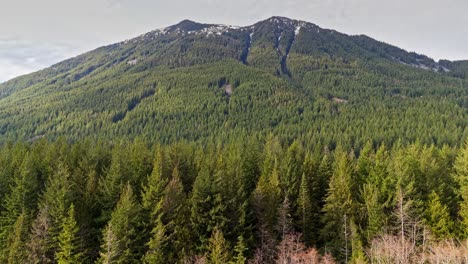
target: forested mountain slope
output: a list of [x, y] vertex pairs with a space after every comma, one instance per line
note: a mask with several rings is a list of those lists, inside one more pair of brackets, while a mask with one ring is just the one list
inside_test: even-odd
[[460, 144], [467, 136], [468, 108], [468, 62], [435, 61], [425, 56], [409, 52], [364, 36], [350, 36], [301, 21], [274, 17], [247, 27], [202, 24], [188, 21], [80, 55], [40, 71], [0, 84], [0, 263], [211, 263], [289, 263], [468, 263], [468, 142]]
[[389, 144], [396, 140], [411, 141], [418, 139], [423, 143], [458, 144], [466, 136], [467, 98], [466, 63], [443, 61], [439, 63], [425, 56], [409, 52], [364, 36], [351, 36], [319, 27], [310, 23], [279, 17], [273, 17], [246, 27], [202, 24], [186, 20], [164, 29], [156, 30], [130, 40], [100, 48], [57, 64], [49, 68], [0, 84], [0, 141], [17, 140], [34, 140], [40, 137], [53, 139], [63, 135], [74, 141], [83, 137], [120, 138], [146, 137], [158, 142], [172, 142], [180, 139], [201, 140], [212, 138], [234, 138], [255, 133], [263, 135], [271, 132], [284, 139], [299, 139], [305, 142], [318, 142], [333, 145], [339, 142], [358, 147], [368, 139]]

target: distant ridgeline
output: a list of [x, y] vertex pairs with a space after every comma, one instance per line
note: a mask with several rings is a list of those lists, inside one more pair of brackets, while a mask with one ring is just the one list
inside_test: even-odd
[[103, 47], [57, 64], [47, 69], [11, 80], [0, 85], [0, 142], [15, 141], [34, 141], [40, 138], [55, 139], [62, 136], [74, 142], [84, 138], [115, 140], [141, 138], [151, 142], [168, 143], [182, 140], [203, 142], [214, 141], [229, 142], [255, 135], [262, 138], [271, 133], [287, 143], [298, 140], [307, 145], [321, 144], [333, 147], [338, 144], [358, 149], [369, 140], [375, 144], [384, 143], [389, 146], [398, 141], [457, 146], [467, 137], [468, 108], [468, 61], [435, 61], [425, 56], [408, 52], [362, 35], [350, 36], [305, 22], [278, 17], [274, 17], [247, 27], [201, 24], [187, 20], [167, 28], [153, 31], [133, 39]]

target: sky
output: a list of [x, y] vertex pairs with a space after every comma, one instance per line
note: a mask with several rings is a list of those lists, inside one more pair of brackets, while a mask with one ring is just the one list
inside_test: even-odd
[[31, 0], [0, 0], [0, 82], [47, 67], [55, 63], [101, 46], [125, 40], [158, 28], [166, 27], [187, 19], [199, 22], [246, 26], [273, 16], [282, 16], [314, 23], [323, 28], [330, 28], [348, 34], [365, 34], [375, 39], [389, 43], [405, 49], [426, 55], [437, 60], [442, 59], [459, 60], [468, 59], [468, 17], [465, 13], [468, 8], [468, 1], [464, 0], [280, 0], [169, 0]]

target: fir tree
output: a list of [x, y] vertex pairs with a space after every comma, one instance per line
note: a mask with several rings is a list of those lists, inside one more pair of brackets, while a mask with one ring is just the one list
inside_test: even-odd
[[[166, 174], [166, 158], [165, 154], [160, 146], [156, 153], [155, 159], [153, 163], [153, 168], [152, 173], [148, 176], [146, 185], [143, 186], [142, 205], [143, 209], [150, 212], [153, 211], [154, 207], [161, 201], [164, 194], [164, 190], [168, 182], [168, 177]], [[157, 219], [157, 215], [151, 215], [153, 219]]]
[[26, 214], [34, 214], [35, 210], [33, 209], [37, 207], [37, 201], [38, 185], [37, 172], [31, 155], [25, 155], [18, 173], [15, 175], [11, 190], [7, 196], [1, 202], [2, 211], [0, 211], [0, 254], [4, 256], [7, 254], [2, 254], [2, 251], [5, 250], [4, 246], [7, 245], [7, 237], [13, 232], [13, 228], [20, 215], [24, 213]]
[[123, 190], [118, 203], [111, 215], [111, 218], [103, 233], [103, 241], [100, 253], [99, 263], [137, 263], [141, 256], [140, 256], [142, 247], [139, 233], [140, 213], [139, 206], [135, 200], [131, 186], [128, 183]]
[[315, 238], [313, 236], [313, 231], [315, 227], [313, 225], [313, 218], [314, 212], [318, 208], [314, 208], [311, 202], [311, 198], [309, 186], [308, 181], [304, 173], [302, 176], [300, 188], [299, 192], [297, 212], [296, 214], [299, 216], [300, 229], [302, 233], [304, 242], [308, 245], [312, 244]]
[[[322, 240], [327, 241], [326, 246], [337, 256], [346, 257], [343, 255], [351, 255], [349, 254], [342, 254], [344, 248], [346, 253], [348, 250], [349, 219], [356, 213], [353, 209], [354, 205], [352, 190], [353, 190], [352, 173], [352, 168], [347, 153], [339, 149], [336, 151], [336, 159], [333, 174], [330, 180], [328, 192], [325, 200], [325, 204], [323, 208], [323, 214], [322, 222], [325, 226], [322, 230]], [[347, 230], [346, 232], [342, 230]]]
[[166, 234], [166, 230], [164, 224], [158, 219], [155, 226], [151, 232], [152, 236], [151, 240], [148, 243], [148, 249], [144, 257], [144, 262], [150, 264], [160, 264], [167, 263], [167, 259], [168, 255], [167, 248], [168, 238]]
[[455, 171], [453, 176], [457, 182], [459, 187], [458, 195], [459, 197], [459, 210], [458, 214], [460, 218], [460, 230], [463, 237], [468, 237], [468, 138], [465, 143], [464, 147], [459, 150], [459, 153], [455, 161], [454, 168]]
[[426, 222], [430, 229], [433, 236], [437, 239], [446, 239], [450, 238], [453, 230], [453, 223], [450, 217], [449, 212], [447, 206], [442, 204], [438, 195], [433, 191], [429, 197], [428, 206], [426, 212]]
[[13, 228], [13, 232], [9, 236], [7, 247], [8, 257], [8, 264], [20, 264], [26, 262], [26, 252], [24, 249], [26, 244], [27, 230], [27, 219], [25, 213], [21, 213], [18, 218], [15, 222]]
[[245, 264], [247, 260], [246, 253], [248, 249], [245, 243], [243, 236], [239, 236], [237, 240], [237, 242], [234, 248], [234, 254], [232, 263], [235, 264]]
[[71, 204], [68, 210], [68, 215], [62, 221], [61, 227], [61, 231], [58, 238], [59, 244], [58, 250], [56, 254], [56, 260], [58, 264], [76, 264], [83, 263], [82, 255], [83, 255], [80, 251], [80, 243], [79, 239], [78, 234], [79, 229], [75, 219], [75, 212], [73, 204]]
[[213, 264], [223, 264], [228, 263], [230, 259], [229, 248], [228, 244], [224, 237], [222, 232], [216, 227], [213, 231], [212, 235], [209, 240], [208, 253], [208, 263]]

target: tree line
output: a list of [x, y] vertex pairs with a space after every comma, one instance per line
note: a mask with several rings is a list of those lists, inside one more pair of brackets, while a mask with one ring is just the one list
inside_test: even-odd
[[332, 149], [321, 146], [304, 147], [298, 140], [288, 144], [271, 135], [264, 139], [252, 138], [236, 142], [206, 144], [179, 142], [167, 145], [150, 145], [138, 139], [130, 142], [84, 141], [71, 144], [62, 139], [52, 142], [41, 140], [34, 143], [5, 144], [0, 150], [0, 263], [412, 263], [425, 261], [429, 263], [466, 263], [468, 227], [468, 143], [461, 147], [425, 145], [418, 142], [407, 144], [397, 143], [390, 147], [368, 143], [361, 149], [344, 148], [340, 145]]

